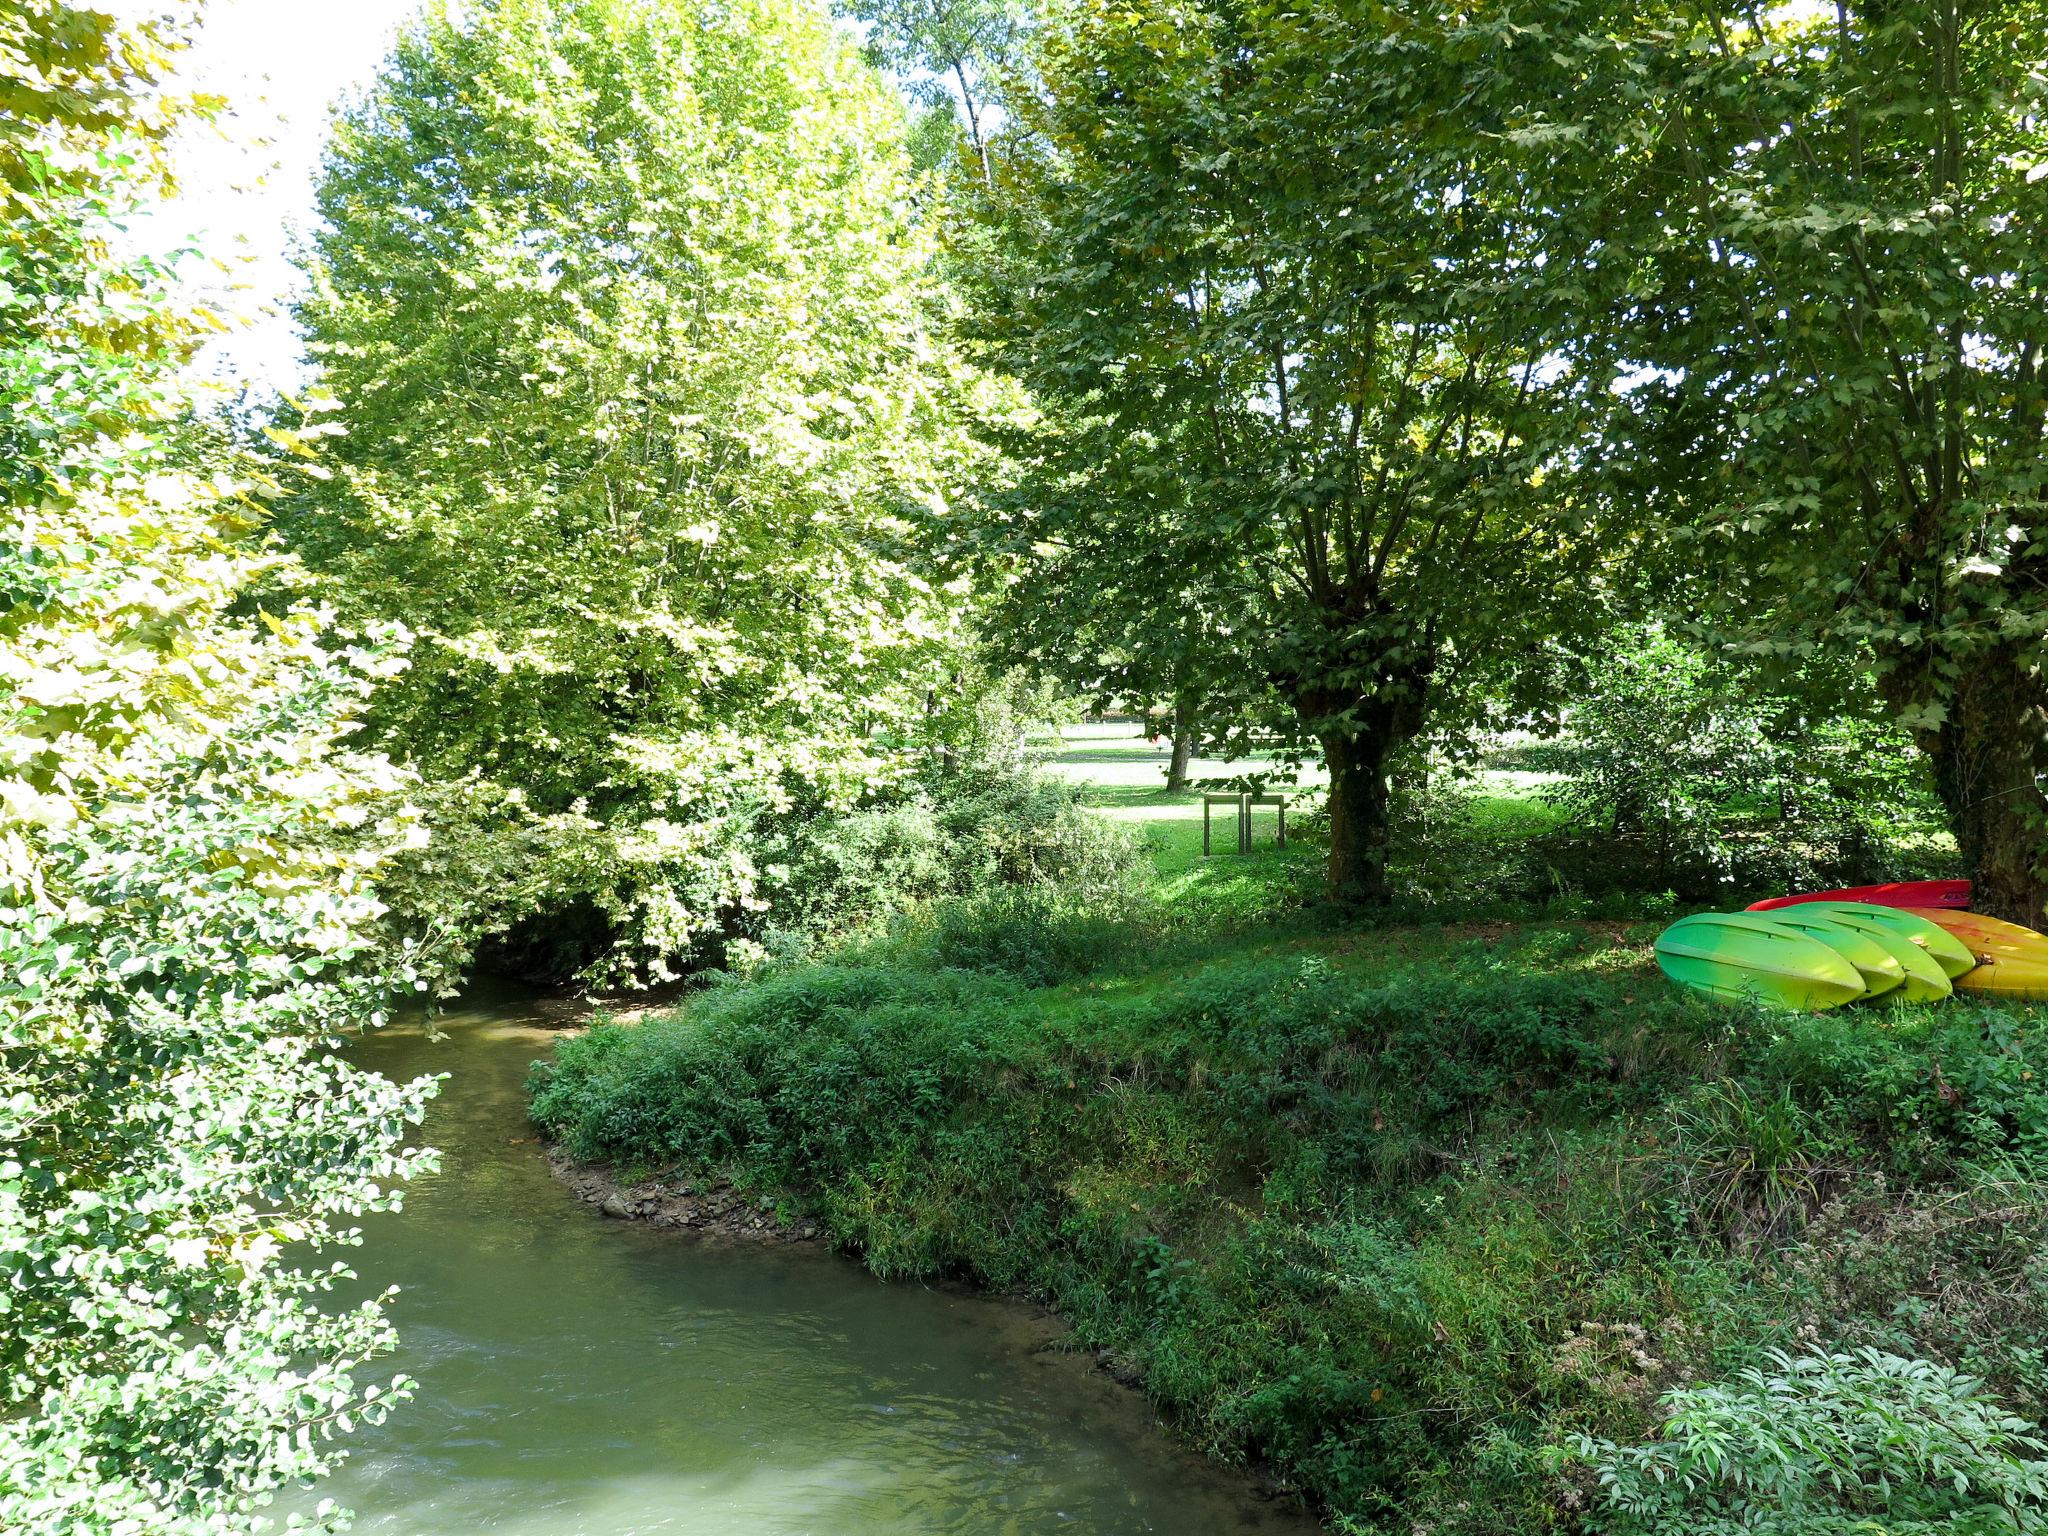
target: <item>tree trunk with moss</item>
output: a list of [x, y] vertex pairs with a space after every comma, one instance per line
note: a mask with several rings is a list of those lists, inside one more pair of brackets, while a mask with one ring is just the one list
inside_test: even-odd
[[2048, 769], [2048, 690], [2009, 647], [1999, 647], [1965, 661], [1951, 685], [1941, 726], [1916, 733], [1933, 766], [1935, 785], [1973, 885], [1973, 909], [2036, 929], [2048, 922], [2048, 801], [2041, 789], [2041, 774]]

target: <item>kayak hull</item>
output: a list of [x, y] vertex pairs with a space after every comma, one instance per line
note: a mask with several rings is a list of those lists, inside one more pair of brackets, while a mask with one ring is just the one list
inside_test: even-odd
[[2048, 1001], [2048, 936], [2022, 926], [1979, 914], [1941, 909], [1924, 909], [1918, 914], [1942, 927], [1967, 947], [1979, 963], [1954, 981], [1958, 990], [2023, 1000]]
[[1769, 911], [1808, 903], [1846, 901], [1913, 909], [1967, 909], [1971, 900], [1971, 883], [1966, 880], [1930, 880], [1888, 883], [1774, 897], [1751, 904], [1747, 911]]
[[1815, 912], [1805, 912], [1796, 907], [1773, 911], [1764, 917], [1775, 926], [1790, 929], [1817, 939], [1850, 961], [1863, 980], [1866, 996], [1882, 995], [1902, 986], [1909, 980], [1904, 959], [1877, 938]]
[[1681, 985], [1731, 998], [1746, 998], [1803, 1012], [1835, 1007], [1867, 995], [1865, 980], [1849, 960], [1816, 937], [1750, 914], [1704, 914], [1679, 920], [1658, 937], [1655, 947], [1657, 962], [1666, 975]]
[[1842, 926], [1882, 948], [1901, 967], [1902, 981], [1891, 995], [1895, 1000], [1911, 1002], [1936, 1002], [1952, 995], [1953, 985], [1945, 969], [1934, 957], [1902, 933], [1880, 924], [1862, 922], [1854, 916], [1845, 914], [1839, 920]]
[[1977, 966], [1976, 954], [1934, 918], [1953, 915], [1945, 909], [1905, 909], [1871, 903], [1819, 903], [1815, 909], [1829, 914], [1832, 920], [1845, 922], [1869, 934], [1887, 933], [1905, 940], [1932, 960], [1949, 982]]

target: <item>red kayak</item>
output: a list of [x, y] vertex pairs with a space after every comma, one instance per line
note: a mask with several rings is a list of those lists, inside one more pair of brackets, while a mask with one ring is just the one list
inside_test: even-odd
[[1765, 911], [1804, 903], [1824, 901], [1849, 901], [1904, 908], [1968, 909], [1971, 897], [1971, 883], [1966, 880], [1927, 880], [1889, 883], [1775, 897], [1753, 903], [1746, 911]]

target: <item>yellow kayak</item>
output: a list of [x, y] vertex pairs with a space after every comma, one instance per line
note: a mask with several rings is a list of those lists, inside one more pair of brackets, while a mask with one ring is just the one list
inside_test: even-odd
[[1917, 915], [1935, 923], [1967, 947], [1976, 961], [1974, 968], [1956, 977], [1952, 985], [1961, 990], [2027, 1000], [2048, 1000], [2048, 936], [2023, 926], [1976, 913], [1956, 910], [1913, 909]]

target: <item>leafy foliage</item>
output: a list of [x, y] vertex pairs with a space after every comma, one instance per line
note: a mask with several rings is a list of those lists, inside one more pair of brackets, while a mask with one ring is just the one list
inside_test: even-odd
[[2040, 920], [2048, 894], [2039, 772], [2044, 758], [2040, 504], [2048, 398], [2039, 331], [2048, 131], [2043, 105], [2043, 14], [2031, 3], [1926, 3], [1764, 11], [1722, 4], [1652, 15], [1579, 51], [1589, 97], [1525, 131], [1623, 144], [1607, 181], [1616, 259], [1634, 272], [1626, 348], [1639, 362], [1632, 419], [1610, 428], [1613, 463], [1674, 535], [1676, 605], [1720, 618], [1758, 650], [1796, 659], [1829, 650], [1875, 665], [1894, 716], [1925, 748], [1982, 906], [2025, 923]]
[[1027, 9], [1016, 0], [846, 0], [845, 12], [866, 25], [867, 46], [882, 62], [900, 71], [912, 96], [951, 123], [956, 102], [964, 118], [979, 174], [987, 180], [993, 173], [988, 140], [999, 93], [994, 78], [1004, 69], [1018, 66], [1020, 35], [1027, 23]]
[[336, 129], [302, 317], [347, 431], [329, 450], [347, 469], [290, 522], [292, 540], [329, 579], [346, 618], [400, 620], [419, 633], [412, 668], [377, 697], [377, 736], [438, 781], [475, 776], [501, 792], [463, 825], [481, 868], [492, 827], [545, 850], [541, 876], [506, 894], [509, 913], [586, 911], [598, 933], [589, 979], [667, 975], [763, 894], [751, 833], [759, 817], [814, 799], [844, 805], [909, 765], [900, 753], [947, 686], [959, 597], [926, 581], [910, 537], [970, 462], [951, 421], [953, 392], [974, 386], [939, 354], [930, 331], [929, 241], [917, 221], [900, 107], [820, 9], [776, 2], [708, 8], [675, 0], [495, 0], [460, 12], [437, 7], [404, 35], [378, 84]]
[[[1501, 137], [1552, 66], [1552, 45], [1505, 15], [1189, 4], [1161, 12], [1074, 5], [1055, 8], [1036, 38], [1040, 93], [1016, 102], [994, 191], [976, 203], [991, 234], [962, 236], [990, 344], [1045, 403], [1039, 423], [1015, 435], [1016, 492], [995, 499], [980, 535], [994, 564], [1019, 574], [1014, 620], [1054, 650], [1068, 633], [1105, 654], [1172, 646], [1190, 670], [1174, 690], [1318, 740], [1330, 772], [1330, 873], [1340, 894], [1383, 898], [1389, 758], [1437, 717], [1524, 716], [1548, 705], [1557, 670], [1546, 644], [1598, 617], [1597, 571], [1608, 544], [1571, 457], [1602, 395], [1607, 355], [1583, 335], [1601, 270], [1587, 261], [1595, 239], [1569, 198], [1531, 187]], [[1211, 632], [1175, 645], [1182, 625]]]
[[166, 297], [167, 267], [116, 255], [117, 224], [160, 171], [160, 141], [190, 108], [157, 86], [182, 33], [170, 24], [121, 29], [110, 16], [48, 0], [0, 4], [0, 61], [9, 110], [0, 133], [0, 478], [10, 491], [0, 554], [0, 1318], [0, 1526], [27, 1536], [183, 1536], [248, 1529], [271, 1490], [322, 1471], [354, 1417], [377, 1417], [406, 1386], [364, 1384], [357, 1368], [390, 1343], [379, 1300], [335, 1308], [327, 1295], [348, 1271], [317, 1256], [352, 1239], [349, 1217], [390, 1206], [425, 1156], [399, 1148], [433, 1084], [398, 1085], [346, 1065], [331, 1050], [339, 1032], [376, 1021], [393, 990], [422, 980], [430, 956], [387, 941], [373, 880], [388, 856], [419, 836], [398, 770], [347, 742], [353, 716], [387, 659], [322, 648], [323, 614], [305, 605], [250, 611], [252, 589], [288, 590], [292, 569], [255, 539], [265, 487], [195, 419], [175, 376], [196, 324]]
[[1805, 884], [1875, 880], [1898, 868], [1907, 837], [1939, 825], [1939, 810], [1908, 740], [1895, 728], [1857, 715], [1849, 689], [1818, 678], [1800, 692], [1775, 690], [1753, 673], [1714, 660], [1668, 632], [1618, 637], [1608, 657], [1571, 709], [1567, 738], [1555, 760], [1566, 776], [1547, 793], [1576, 820], [1581, 835], [1618, 841], [1648, 866], [1634, 871], [1639, 880], [1707, 901], [1734, 891], [1794, 889]]
[[1767, 1365], [1745, 1368], [1732, 1383], [1684, 1389], [1665, 1398], [1666, 1420], [1659, 1441], [1634, 1447], [1582, 1440], [1577, 1451], [1597, 1468], [1607, 1507], [1591, 1528], [1618, 1536], [1719, 1536], [1766, 1530], [1790, 1536], [1840, 1536], [1877, 1529], [1894, 1536], [2022, 1531], [2048, 1514], [2048, 1446], [2027, 1423], [1987, 1400], [1981, 1383], [1939, 1366], [1866, 1350], [1851, 1354], [1792, 1357], [1773, 1351]]
[[888, 920], [943, 898], [986, 893], [993, 899], [1009, 899], [1008, 890], [1056, 889], [1063, 900], [1083, 905], [1130, 890], [1137, 883], [1139, 856], [1129, 835], [1082, 807], [1073, 788], [1024, 767], [980, 763], [927, 772], [899, 796], [866, 808], [785, 821], [762, 841], [769, 897], [761, 928], [770, 943], [847, 937], [884, 926]]

